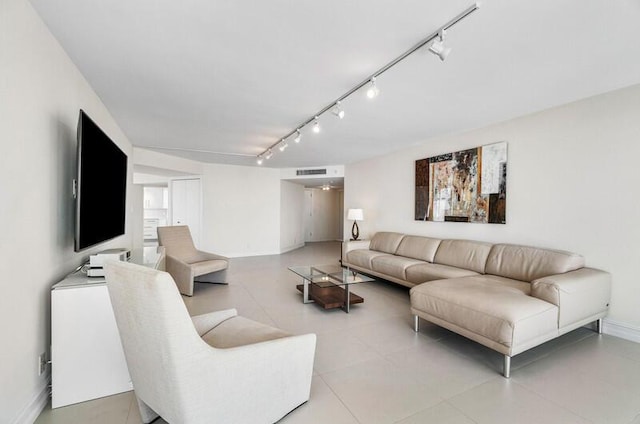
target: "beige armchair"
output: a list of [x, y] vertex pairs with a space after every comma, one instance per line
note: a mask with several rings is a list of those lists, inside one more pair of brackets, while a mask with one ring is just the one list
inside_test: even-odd
[[237, 316], [235, 309], [220, 311], [194, 317], [190, 317], [174, 283], [168, 273], [128, 263], [112, 261], [105, 265], [107, 285], [143, 423], [149, 423], [159, 416], [169, 423], [192, 424], [231, 423], [273, 423], [309, 399], [316, 340], [315, 334], [292, 336], [278, 329]]
[[210, 253], [197, 250], [193, 242], [188, 226], [169, 226], [157, 228], [159, 245], [165, 247], [166, 257], [166, 270], [174, 279], [181, 294], [193, 296], [194, 282], [226, 283], [226, 273], [228, 266], [228, 258]]

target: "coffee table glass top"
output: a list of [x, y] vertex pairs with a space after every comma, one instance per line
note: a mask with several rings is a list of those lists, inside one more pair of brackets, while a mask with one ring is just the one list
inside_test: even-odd
[[348, 268], [344, 268], [339, 265], [312, 265], [310, 266], [294, 266], [287, 268], [304, 279], [313, 283], [320, 287], [328, 287], [338, 285], [349, 285], [375, 281], [374, 279], [362, 274]]

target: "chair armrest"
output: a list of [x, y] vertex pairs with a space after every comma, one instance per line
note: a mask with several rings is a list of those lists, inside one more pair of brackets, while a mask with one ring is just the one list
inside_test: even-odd
[[224, 260], [229, 261], [229, 258], [219, 255], [208, 252], [206, 252], [198, 250], [199, 251], [197, 251], [200, 256], [208, 258], [206, 259], [209, 260], [216, 260], [216, 259], [220, 260]]
[[199, 335], [202, 336], [203, 335], [224, 321], [232, 317], [237, 316], [237, 309], [228, 309], [208, 313], [191, 317], [195, 328]]
[[190, 265], [187, 263], [174, 256], [166, 255], [166, 263], [165, 261], [166, 270], [173, 278], [180, 292], [181, 293], [189, 296], [193, 296], [193, 271]]
[[558, 324], [560, 328], [579, 321], [608, 310], [611, 294], [611, 275], [607, 272], [591, 268], [582, 268], [568, 273], [549, 276], [534, 280], [531, 284], [531, 295], [558, 306], [559, 312]]
[[342, 261], [346, 263], [347, 253], [350, 251], [358, 249], [369, 249], [370, 244], [370, 240], [344, 240], [342, 246]]
[[[203, 416], [229, 417], [234, 415], [237, 422], [274, 422], [282, 417], [272, 415], [277, 410], [282, 408], [282, 403], [288, 403], [287, 409], [291, 409], [308, 400], [312, 376], [316, 342], [316, 334], [306, 334], [276, 339], [254, 344], [225, 349], [212, 348], [203, 341], [188, 359], [179, 363], [176, 373], [180, 377], [177, 383], [184, 400], [186, 410], [198, 411]], [[237, 399], [251, 399], [252, 408], [247, 408], [246, 404], [238, 403]], [[212, 402], [212, 399], [229, 399], [236, 400], [227, 402], [221, 401]]]

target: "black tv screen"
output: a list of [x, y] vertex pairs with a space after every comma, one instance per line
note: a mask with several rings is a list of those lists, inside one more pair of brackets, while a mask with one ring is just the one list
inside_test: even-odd
[[125, 233], [126, 196], [127, 172], [127, 156], [89, 117], [84, 111], [80, 110], [77, 132], [78, 145], [77, 150], [77, 180], [75, 234], [75, 251], [79, 251], [114, 238]]

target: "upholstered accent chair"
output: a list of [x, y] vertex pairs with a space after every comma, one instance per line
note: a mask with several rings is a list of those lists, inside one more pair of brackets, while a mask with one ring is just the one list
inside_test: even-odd
[[228, 268], [228, 258], [214, 254], [197, 250], [193, 242], [188, 225], [180, 226], [157, 227], [159, 245], [165, 247], [166, 257], [166, 270], [174, 279], [181, 294], [193, 297], [194, 282], [226, 283], [226, 272]]
[[168, 273], [128, 263], [112, 261], [105, 265], [107, 285], [143, 423], [149, 423], [160, 416], [169, 423], [192, 424], [231, 423], [273, 423], [309, 399], [316, 340], [315, 334], [292, 336], [278, 329], [238, 316], [235, 309], [226, 310], [190, 317], [174, 282]]

